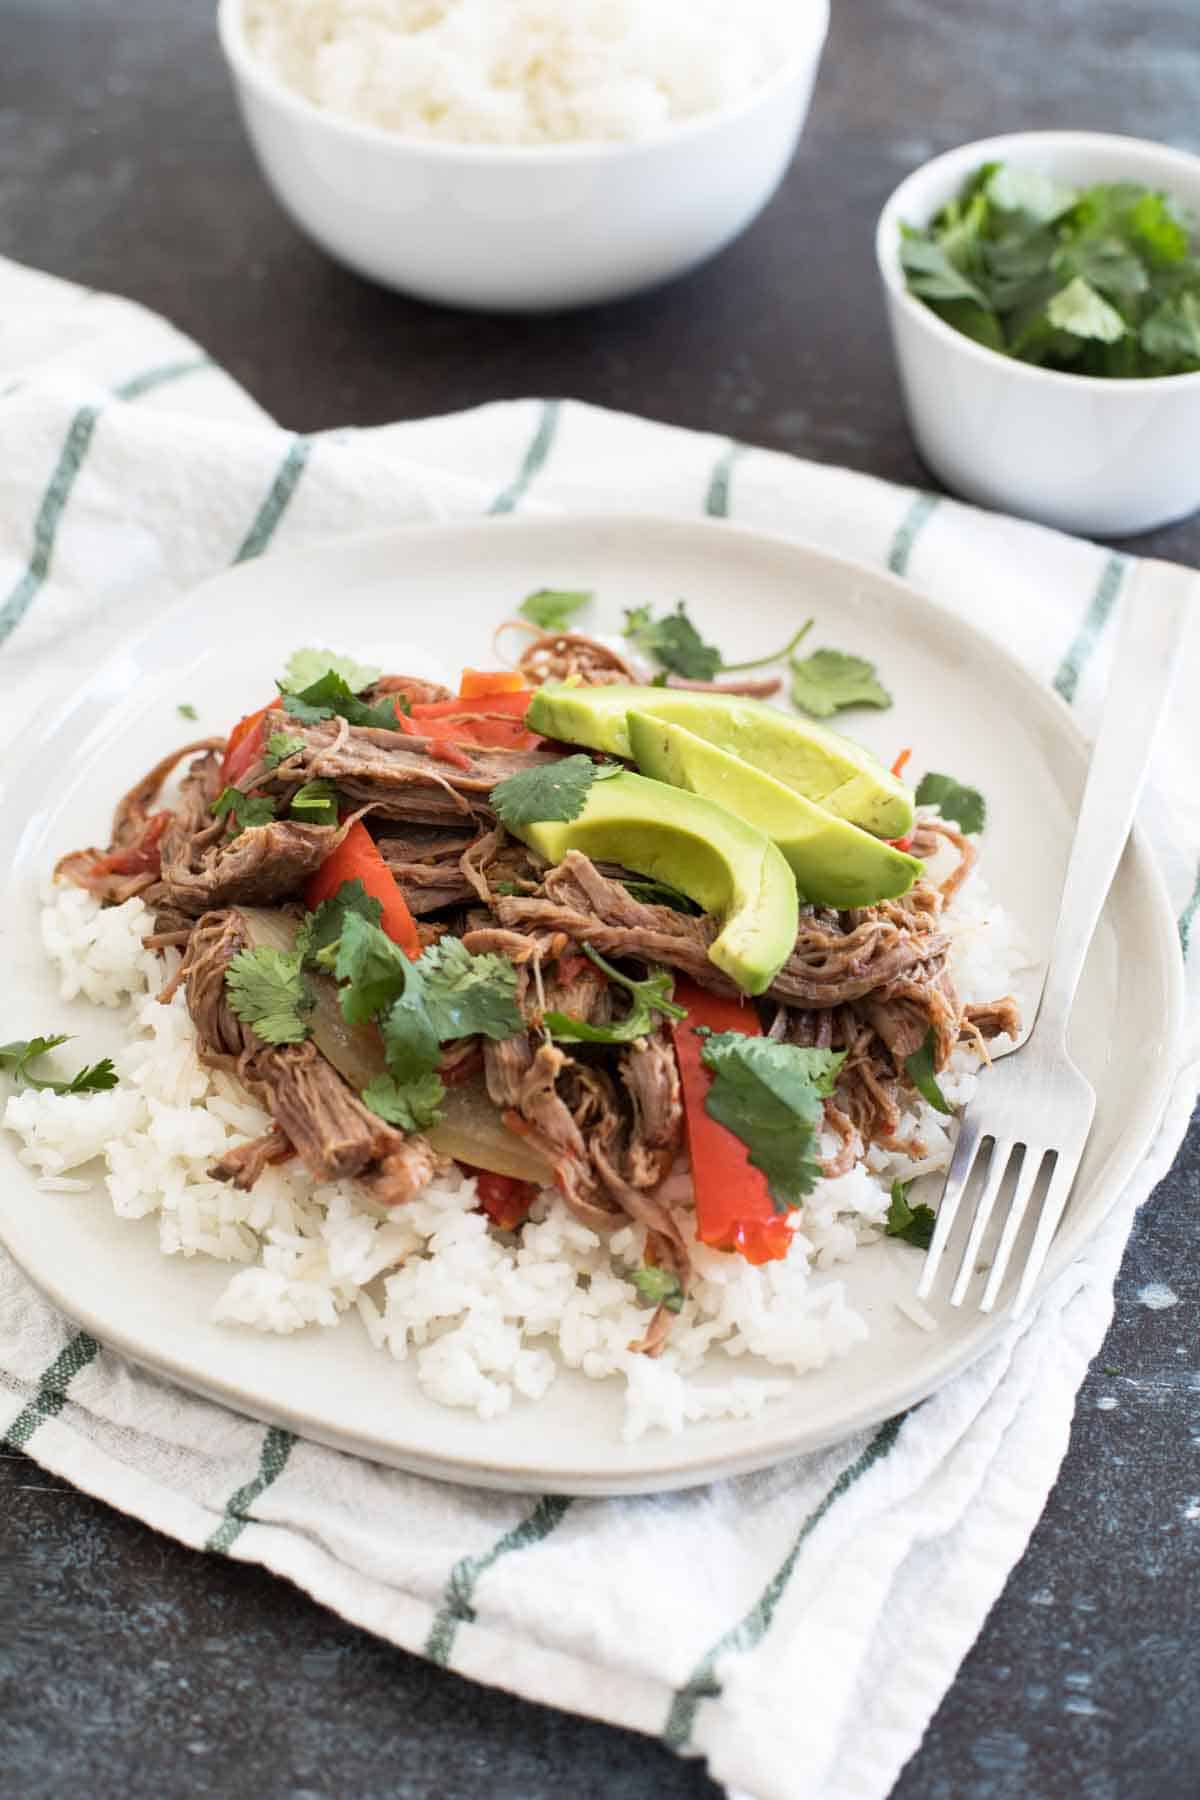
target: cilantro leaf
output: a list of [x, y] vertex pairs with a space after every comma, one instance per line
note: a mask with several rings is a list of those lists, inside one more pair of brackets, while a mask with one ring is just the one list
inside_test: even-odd
[[404, 993], [414, 965], [385, 932], [358, 910], [344, 912], [333, 972], [343, 985], [340, 996], [342, 1014], [350, 1025], [365, 1023], [386, 1009]]
[[892, 706], [892, 697], [878, 681], [874, 665], [864, 659], [831, 649], [821, 649], [802, 660], [792, 662], [791, 696], [795, 705], [813, 716], [823, 718], [847, 707], [861, 705], [884, 709]]
[[437, 1072], [429, 1071], [403, 1084], [390, 1075], [376, 1076], [362, 1092], [361, 1099], [368, 1108], [389, 1123], [406, 1132], [422, 1131], [436, 1124], [441, 1118], [445, 1092], [444, 1084]]
[[966, 299], [985, 307], [988, 303], [985, 293], [953, 263], [942, 245], [907, 227], [902, 227], [900, 258], [910, 292], [929, 300], [948, 301]]
[[624, 635], [640, 649], [652, 657], [665, 669], [689, 679], [712, 680], [722, 666], [721, 653], [713, 646], [705, 643], [687, 615], [684, 602], [680, 601], [675, 612], [655, 621], [648, 606], [626, 611]]
[[[521, 771], [498, 784], [491, 792], [491, 803], [501, 823], [513, 831], [521, 825], [542, 821], [569, 822], [581, 815], [593, 780], [605, 777], [605, 771], [586, 755], [576, 754], [541, 766]], [[618, 765], [608, 765], [608, 773], [617, 774], [622, 772]]]
[[920, 1048], [904, 1060], [904, 1067], [914, 1086], [928, 1103], [941, 1113], [950, 1114], [953, 1110], [941, 1090], [936, 1078], [935, 1067], [935, 1031], [930, 1027]]
[[1002, 211], [1022, 213], [1040, 224], [1050, 224], [1072, 209], [1078, 202], [1079, 192], [1055, 181], [1036, 170], [1002, 164], [994, 166], [984, 190], [987, 199]]
[[544, 632], [559, 632], [566, 630], [572, 617], [593, 598], [591, 591], [573, 591], [542, 589], [528, 595], [518, 608], [519, 614]]
[[943, 818], [958, 824], [964, 833], [970, 835], [982, 832], [986, 823], [986, 801], [978, 790], [960, 783], [946, 774], [927, 772], [917, 786], [914, 798], [917, 805], [937, 805]]
[[270, 735], [267, 741], [265, 761], [273, 768], [305, 748], [305, 739], [282, 732], [277, 732]]
[[1140, 345], [1149, 355], [1171, 362], [1179, 361], [1191, 365], [1200, 363], [1200, 288], [1195, 292], [1184, 292], [1168, 298], [1142, 323], [1140, 330]]
[[0, 1046], [0, 1071], [9, 1072], [19, 1090], [26, 1087], [62, 1095], [104, 1091], [117, 1086], [117, 1078], [111, 1059], [105, 1058], [81, 1069], [72, 1077], [66, 1080], [34, 1076], [29, 1065], [70, 1040], [66, 1033], [10, 1042]]
[[[699, 914], [702, 909], [686, 895], [679, 890], [661, 881], [653, 880], [625, 878], [622, 883], [630, 895], [645, 904], [663, 905], [674, 911], [694, 916]], [[493, 884], [498, 892], [498, 884]]]
[[343, 716], [351, 725], [398, 731], [394, 697], [386, 696], [374, 707], [358, 699], [343, 676], [334, 670], [328, 670], [319, 679], [298, 692], [282, 686], [280, 704], [288, 716], [303, 724], [316, 724], [335, 716]]
[[633, 1272], [631, 1277], [632, 1283], [642, 1297], [656, 1306], [663, 1305], [669, 1311], [679, 1314], [684, 1303], [684, 1295], [677, 1276], [658, 1266], [646, 1265]]
[[273, 1045], [303, 1042], [311, 1029], [301, 1016], [312, 1008], [312, 996], [302, 974], [300, 955], [296, 952], [262, 946], [241, 951], [231, 959], [225, 974], [226, 991], [231, 1009], [263, 1042]]
[[472, 955], [458, 939], [447, 936], [426, 950], [419, 960], [429, 1018], [440, 1043], [478, 1034], [497, 1041], [524, 1030], [524, 1022], [516, 1003], [517, 969], [506, 957], [492, 953]]
[[340, 677], [352, 694], [358, 694], [378, 680], [383, 671], [377, 667], [361, 664], [355, 660], [326, 650], [311, 648], [296, 650], [286, 665], [281, 687], [290, 692], [302, 692], [331, 672]]
[[338, 796], [335, 784], [328, 779], [315, 779], [303, 785], [292, 797], [290, 805], [291, 815], [311, 824], [334, 825], [338, 824]]
[[179, 703], [177, 707], [177, 712], [180, 717], [189, 721], [196, 721], [198, 717], [197, 709], [190, 703]]
[[936, 1222], [936, 1213], [928, 1205], [919, 1204], [914, 1208], [908, 1203], [907, 1194], [913, 1182], [897, 1180], [892, 1181], [885, 1229], [888, 1236], [896, 1237], [920, 1250], [928, 1250]]
[[234, 786], [226, 786], [211, 806], [212, 813], [219, 818], [232, 817], [238, 835], [247, 828], [260, 827], [274, 820], [276, 811], [276, 802], [268, 796], [249, 795]]
[[687, 1017], [685, 1008], [673, 1002], [674, 981], [670, 971], [654, 968], [646, 979], [636, 980], [625, 975], [594, 950], [590, 944], [583, 943], [582, 950], [609, 980], [625, 988], [633, 996], [631, 1009], [624, 1018], [605, 1024], [594, 1024], [556, 1010], [547, 1012], [541, 1021], [551, 1037], [561, 1041], [612, 1044], [629, 1043], [647, 1035], [656, 1027], [655, 1013], [674, 1019]]
[[823, 1118], [822, 1099], [831, 1094], [846, 1053], [797, 1047], [736, 1032], [703, 1035], [702, 1061], [714, 1077], [705, 1100], [706, 1111], [747, 1145], [750, 1162], [764, 1173], [777, 1212], [799, 1206], [821, 1176], [816, 1152], [817, 1134]]
[[1046, 321], [1056, 329], [1068, 332], [1077, 337], [1097, 340], [1106, 344], [1114, 343], [1125, 334], [1126, 326], [1121, 314], [1093, 287], [1080, 276], [1076, 276], [1069, 284], [1051, 298], [1045, 309]]
[[413, 1081], [435, 1069], [440, 1059], [440, 1040], [430, 1014], [421, 964], [422, 959], [407, 968], [404, 989], [379, 1020], [389, 1070], [398, 1081], [405, 1083]]
[[382, 915], [382, 903], [368, 894], [362, 881], [358, 878], [341, 884], [334, 894], [305, 916], [293, 946], [305, 963], [319, 963], [319, 953], [331, 947], [335, 949], [342, 935], [345, 919], [348, 913], [354, 912], [371, 924], [378, 925]]

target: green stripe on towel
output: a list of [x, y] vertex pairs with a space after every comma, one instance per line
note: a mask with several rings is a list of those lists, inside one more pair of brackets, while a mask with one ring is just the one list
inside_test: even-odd
[[123, 401], [132, 401], [164, 385], [213, 366], [211, 359], [204, 354], [151, 367], [112, 389], [114, 396]]
[[927, 492], [919, 492], [911, 503], [894, 536], [887, 558], [887, 566], [890, 571], [900, 576], [906, 575], [914, 546], [929, 519], [940, 504], [942, 496]]
[[715, 1673], [717, 1663], [729, 1653], [743, 1654], [754, 1649], [766, 1634], [792, 1576], [804, 1544], [833, 1506], [863, 1474], [892, 1449], [906, 1415], [901, 1414], [885, 1422], [860, 1454], [835, 1481], [823, 1500], [803, 1523], [787, 1556], [747, 1614], [716, 1641], [697, 1665], [685, 1686], [676, 1691], [662, 1736], [667, 1745], [678, 1752], [688, 1744], [701, 1700], [719, 1695], [722, 1687]]
[[1127, 559], [1114, 553], [1108, 557], [1079, 628], [1053, 679], [1053, 687], [1068, 705], [1074, 701], [1081, 677], [1101, 637], [1121, 588], [1127, 566]]
[[293, 441], [277, 472], [241, 546], [232, 561], [236, 564], [258, 557], [266, 550], [295, 492], [308, 461], [312, 446], [311, 439], [298, 435]]
[[68, 1389], [75, 1376], [97, 1356], [100, 1345], [87, 1333], [81, 1331], [73, 1337], [45, 1371], [40, 1379], [34, 1398], [19, 1414], [0, 1441], [15, 1449], [24, 1449], [43, 1420], [56, 1416], [65, 1404]]
[[209, 1538], [205, 1546], [206, 1550], [226, 1554], [252, 1519], [249, 1510], [257, 1498], [278, 1479], [286, 1465], [295, 1441], [294, 1433], [272, 1426], [266, 1432], [261, 1445], [258, 1473], [251, 1480], [237, 1489], [226, 1503], [221, 1523]]
[[76, 412], [38, 510], [33, 529], [33, 548], [25, 571], [0, 608], [0, 643], [6, 640], [21, 622], [49, 573], [57, 528], [76, 478], [90, 446], [101, 408], [97, 405], [86, 405]]
[[436, 1663], [444, 1665], [449, 1661], [459, 1624], [473, 1622], [476, 1616], [473, 1599], [479, 1578], [501, 1558], [540, 1543], [554, 1531], [572, 1503], [568, 1497], [543, 1496], [530, 1514], [498, 1539], [489, 1550], [476, 1556], [463, 1557], [453, 1568], [444, 1592], [443, 1601], [426, 1641], [424, 1654]]
[[1183, 955], [1186, 959], [1189, 954], [1191, 931], [1200, 907], [1200, 866], [1198, 866], [1196, 880], [1191, 897], [1180, 916], [1178, 923], [1179, 936]]
[[733, 465], [746, 447], [734, 439], [730, 439], [723, 448], [712, 470], [705, 501], [705, 511], [709, 516], [723, 518], [729, 516]]
[[542, 403], [538, 424], [514, 481], [499, 494], [488, 510], [491, 515], [510, 513], [517, 509], [533, 480], [545, 464], [553, 444], [558, 424], [560, 405], [559, 400], [549, 400]]

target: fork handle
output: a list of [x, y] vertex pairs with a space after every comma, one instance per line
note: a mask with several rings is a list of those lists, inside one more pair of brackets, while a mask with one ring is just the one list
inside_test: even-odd
[[1162, 561], [1146, 560], [1139, 563], [1119, 608], [1119, 630], [1100, 730], [1094, 746], [1068, 866], [1047, 975], [1037, 1019], [1038, 1034], [1045, 1046], [1054, 1037], [1065, 1044], [1067, 1024], [1089, 946], [1128, 837], [1189, 624], [1189, 611], [1200, 588], [1195, 571]]

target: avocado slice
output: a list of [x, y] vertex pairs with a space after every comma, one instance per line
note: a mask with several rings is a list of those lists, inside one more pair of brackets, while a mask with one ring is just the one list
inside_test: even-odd
[[536, 822], [514, 828], [514, 834], [554, 864], [574, 848], [594, 859], [614, 861], [629, 869], [673, 885], [721, 921], [721, 931], [708, 950], [710, 960], [748, 994], [764, 993], [794, 948], [799, 924], [795, 878], [779, 850], [762, 832], [708, 799], [629, 772], [592, 783], [582, 812], [571, 822]]
[[802, 900], [841, 909], [866, 906], [906, 893], [924, 867], [920, 861], [838, 817], [787, 786], [682, 727], [632, 710], [627, 717], [632, 753], [642, 774], [714, 801], [765, 833], [777, 844], [794, 873]]
[[536, 691], [525, 718], [530, 728], [546, 736], [587, 746], [626, 758], [632, 756], [626, 719], [631, 710], [683, 726], [698, 737], [738, 757], [831, 812], [878, 837], [890, 840], [908, 835], [913, 825], [912, 797], [906, 786], [863, 747], [831, 730], [766, 703], [734, 695], [620, 683], [597, 686], [547, 683]]

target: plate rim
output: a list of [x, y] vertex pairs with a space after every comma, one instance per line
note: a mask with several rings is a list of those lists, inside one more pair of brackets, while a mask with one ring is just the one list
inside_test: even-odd
[[[973, 656], [997, 657], [1031, 694], [1083, 772], [1091, 748], [1071, 709], [998, 640], [905, 577], [797, 536], [728, 520], [649, 512], [583, 511], [428, 521], [324, 538], [225, 568], [199, 582], [110, 650], [90, 675], [44, 716], [0, 786], [15, 786], [117, 658], [127, 658], [201, 606], [210, 592], [254, 584], [265, 561], [277, 572], [292, 563], [310, 573], [314, 560], [350, 558], [421, 539], [482, 538], [499, 533], [526, 536], [577, 530], [733, 539], [822, 563], [861, 579], [877, 592], [890, 589], [930, 615]], [[628, 1474], [557, 1471], [550, 1485], [554, 1492], [592, 1497], [670, 1491], [739, 1475], [828, 1447], [914, 1407], [940, 1390], [1034, 1316], [1033, 1312], [1015, 1326], [1003, 1312], [990, 1315], [933, 1376], [903, 1384], [886, 1407], [867, 1401], [844, 1412], [835, 1425], [806, 1435], [792, 1422], [770, 1431], [771, 1409], [745, 1421], [753, 1442], [681, 1461], [689, 1433], [652, 1437], [653, 1452]], [[0, 1209], [0, 1240], [31, 1283], [67, 1318], [131, 1363], [258, 1422], [284, 1426], [303, 1438], [407, 1472], [470, 1487], [529, 1492], [543, 1485], [535, 1471], [487, 1455], [466, 1459], [397, 1446], [394, 1440], [364, 1430], [344, 1433], [285, 1404], [266, 1404], [233, 1380], [207, 1376], [166, 1350], [151, 1349], [91, 1308], [63, 1300], [53, 1273], [35, 1272], [8, 1239]], [[1157, 1130], [1172, 1089], [1183, 1023], [1184, 977], [1173, 913], [1157, 858], [1142, 826], [1136, 821], [1125, 854], [1133, 855], [1154, 921], [1154, 951], [1165, 991], [1164, 1051], [1122, 1130], [1099, 1185], [1100, 1205], [1079, 1243], [1052, 1250], [1036, 1292], [1039, 1299], [1100, 1230]], [[8, 829], [17, 843], [34, 815], [25, 813]]]

